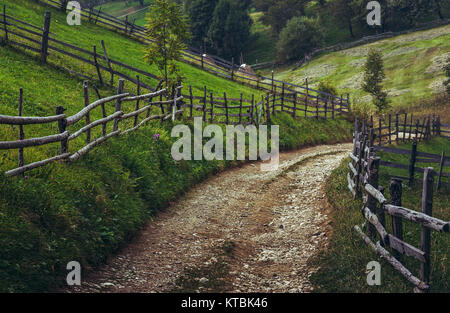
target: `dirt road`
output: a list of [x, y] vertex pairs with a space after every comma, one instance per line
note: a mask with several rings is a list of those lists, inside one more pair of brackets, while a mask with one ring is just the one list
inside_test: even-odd
[[199, 292], [308, 292], [313, 290], [308, 278], [318, 269], [308, 265], [308, 260], [326, 247], [331, 229], [327, 215], [327, 204], [323, 187], [326, 178], [351, 151], [351, 144], [339, 144], [314, 147], [280, 154], [280, 168], [275, 172], [261, 172], [258, 162], [230, 170], [213, 177], [195, 187], [172, 206], [157, 216], [140, 234], [117, 255], [112, 257], [104, 267], [83, 275], [81, 287], [69, 287], [63, 292], [165, 292], [176, 291]]

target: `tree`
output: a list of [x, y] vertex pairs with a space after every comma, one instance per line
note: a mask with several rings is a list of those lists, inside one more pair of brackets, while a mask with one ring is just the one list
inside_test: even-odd
[[250, 35], [250, 29], [252, 22], [247, 10], [244, 10], [237, 0], [219, 0], [214, 12], [208, 34], [208, 38], [213, 48], [222, 56], [228, 58], [233, 57], [237, 58], [247, 42]]
[[378, 112], [379, 113], [383, 112], [388, 106], [387, 93], [383, 90], [382, 83], [385, 77], [383, 62], [381, 52], [371, 49], [368, 55], [367, 60], [364, 66], [364, 73], [363, 90], [369, 93], [373, 96], [374, 100], [374, 104], [377, 108]]
[[330, 11], [334, 19], [335, 23], [343, 27], [347, 27], [352, 38], [355, 37], [353, 30], [352, 20], [356, 13], [353, 6], [351, 1], [343, 0], [334, 0], [331, 4]]
[[306, 54], [321, 46], [323, 38], [317, 19], [309, 18], [301, 16], [303, 17], [295, 17], [289, 20], [285, 28], [281, 31], [277, 45], [277, 50], [278, 60], [282, 62], [290, 61], [301, 58]]
[[181, 53], [186, 47], [185, 43], [191, 36], [187, 19], [183, 14], [180, 5], [169, 0], [155, 0], [146, 17], [146, 36], [152, 41], [147, 45], [145, 58], [151, 65], [155, 64], [166, 82], [166, 87], [175, 84], [177, 80], [181, 78], [176, 61], [181, 60]]
[[186, 7], [186, 11], [189, 17], [190, 21], [192, 36], [193, 34], [192, 41], [193, 45], [202, 46], [204, 42], [208, 35], [208, 31], [210, 27], [211, 23], [211, 17], [213, 16], [216, 5], [219, 0], [192, 0], [187, 3]]

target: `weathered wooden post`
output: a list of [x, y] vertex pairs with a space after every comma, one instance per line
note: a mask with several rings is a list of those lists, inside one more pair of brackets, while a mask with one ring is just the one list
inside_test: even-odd
[[[378, 179], [379, 177], [378, 172], [380, 161], [380, 157], [370, 157], [369, 160], [368, 169], [369, 173], [368, 178], [368, 184], [369, 184], [376, 189], [378, 189]], [[367, 203], [365, 204], [372, 214], [377, 214], [377, 208], [378, 200], [369, 193], [367, 195]], [[368, 223], [368, 228], [370, 236], [375, 239], [377, 235], [377, 232], [374, 226], [370, 223]]]
[[47, 62], [48, 48], [49, 33], [50, 29], [51, 13], [47, 11], [45, 14], [44, 22], [44, 26], [42, 35], [41, 52], [41, 61], [45, 63]]
[[110, 79], [110, 85], [113, 86], [114, 78], [114, 72], [112, 68], [111, 63], [108, 56], [105, 45], [104, 40], [101, 40], [102, 47], [104, 52], [104, 56], [108, 66], [110, 73], [111, 78]]
[[391, 137], [391, 124], [392, 120], [391, 118], [391, 114], [389, 114], [388, 119], [388, 127], [389, 137], [388, 135], [389, 144], [393, 143], [392, 142]]
[[[119, 79], [118, 94], [122, 94], [124, 89], [124, 81], [123, 79]], [[117, 112], [121, 111], [121, 107], [122, 101], [120, 98], [116, 100], [115, 112]], [[118, 129], [120, 118], [121, 117], [119, 117], [114, 120], [113, 131], [117, 131]]]
[[[23, 88], [20, 88], [19, 93], [19, 99], [18, 116], [22, 116], [23, 104]], [[22, 167], [24, 164], [24, 150], [23, 148], [19, 148], [19, 154], [18, 167]], [[24, 135], [23, 125], [19, 125], [19, 138], [20, 140], [24, 140], [25, 136]]]
[[272, 112], [274, 116], [275, 112], [276, 102], [276, 98], [277, 90], [276, 92], [277, 87], [275, 86], [274, 85], [274, 90], [272, 102]]
[[445, 151], [442, 151], [441, 159], [440, 164], [438, 176], [436, 189], [437, 191], [439, 190], [441, 185], [441, 181], [443, 170], [443, 169], [445, 162]]
[[292, 96], [294, 96], [293, 103], [294, 107], [293, 105], [294, 108], [292, 114], [293, 118], [296, 118], [297, 104], [297, 92], [294, 91], [294, 95]]
[[225, 91], [224, 94], [224, 101], [226, 113], [226, 123], [228, 126], [229, 122], [229, 116], [227, 98]]
[[240, 101], [239, 116], [239, 124], [241, 124], [242, 120], [242, 115], [243, 99], [243, 95], [241, 92], [240, 97]]
[[266, 111], [266, 122], [269, 123], [271, 119], [270, 116], [270, 106], [269, 95], [267, 95], [266, 98], [267, 99], [266, 104], [267, 102]]
[[378, 145], [381, 146], [382, 144], [382, 124], [381, 115], [379, 118], [379, 127], [378, 131], [379, 139]]
[[[421, 249], [424, 253], [425, 262], [422, 262], [421, 266], [420, 275], [421, 280], [428, 285], [430, 281], [430, 262], [431, 240], [431, 230], [424, 226], [422, 226], [421, 237]], [[432, 217], [432, 204], [433, 196], [434, 172], [433, 168], [429, 167], [425, 168], [423, 184], [422, 203], [422, 213]]]
[[210, 92], [210, 101], [211, 111], [210, 113], [211, 123], [213, 122], [214, 114], [214, 101], [213, 94], [214, 93]]
[[203, 118], [202, 116], [204, 123], [206, 120], [206, 110], [207, 94], [207, 87], [205, 84], [204, 89], [203, 106], [202, 111], [203, 109]]
[[418, 140], [414, 139], [411, 150], [410, 158], [409, 171], [409, 184], [411, 187], [414, 183], [414, 178], [415, 166], [417, 154], [417, 141]]
[[[391, 204], [397, 206], [402, 206], [402, 180], [395, 178], [391, 178], [390, 183], [390, 194]], [[398, 217], [392, 216], [392, 224], [393, 236], [399, 239], [399, 240], [403, 240], [403, 227], [402, 218]], [[397, 259], [401, 254], [394, 250], [394, 255]]]
[[[58, 121], [58, 125], [59, 131], [61, 134], [65, 132], [65, 130], [66, 132], [67, 122], [66, 118], [65, 118]], [[64, 154], [68, 152], [68, 138], [61, 140], [61, 154]], [[56, 115], [60, 115], [65, 113], [64, 112], [66, 109], [61, 106], [57, 106], [56, 109]]]
[[281, 110], [283, 113], [284, 109], [284, 105], [285, 89], [285, 85], [286, 84], [282, 83], [282, 87], [281, 100]]
[[94, 45], [93, 48], [94, 58], [94, 62], [97, 72], [99, 79], [100, 84], [103, 85], [103, 80], [97, 57], [97, 52], [96, 45]]
[[[88, 83], [88, 81], [85, 81], [83, 82], [84, 100], [84, 105], [86, 108], [89, 104]], [[91, 140], [91, 131], [89, 128], [86, 132], [86, 143], [89, 144]], [[86, 125], [89, 125], [90, 123], [90, 113], [88, 112], [85, 117]]]
[[201, 66], [203, 70], [204, 68], [204, 53], [202, 53], [201, 56]]
[[250, 113], [250, 123], [253, 124], [254, 122], [254, 104], [255, 106], [254, 99], [254, 94], [252, 94], [251, 104]]
[[274, 72], [272, 69], [271, 75], [271, 79], [272, 83], [271, 88], [272, 94], [274, 91]]
[[403, 133], [403, 143], [405, 142], [406, 130], [407, 117], [407, 113], [404, 113], [404, 118]]
[[192, 88], [190, 84], [189, 86], [189, 90], [190, 106], [190, 118], [194, 117], [193, 116], [193, 97]]
[[396, 137], [396, 139], [395, 140], [397, 145], [399, 142], [399, 115], [397, 112], [396, 114], [395, 126], [396, 132], [395, 131]]
[[317, 95], [316, 102], [316, 115], [315, 117], [318, 121], [319, 117], [319, 98]]
[[234, 80], [234, 57], [232, 58], [231, 73], [231, 80]]
[[[137, 86], [137, 96], [139, 96], [141, 91], [140, 90], [141, 85], [140, 84], [140, 79], [139, 75], [136, 76]], [[135, 111], [139, 110], [140, 104], [140, 102], [138, 98], [136, 101]], [[136, 127], [138, 123], [138, 116], [137, 114], [134, 118], [134, 121], [133, 126]]]

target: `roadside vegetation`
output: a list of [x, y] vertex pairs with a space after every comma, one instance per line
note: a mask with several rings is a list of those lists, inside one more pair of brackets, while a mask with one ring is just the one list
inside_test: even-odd
[[[353, 229], [354, 225], [361, 225], [364, 219], [361, 214], [362, 200], [354, 200], [347, 187], [347, 178], [349, 157], [335, 170], [327, 180], [326, 191], [327, 197], [330, 204], [330, 214], [333, 230], [328, 250], [323, 252], [319, 258], [313, 261], [315, 265], [320, 266], [320, 270], [312, 276], [312, 281], [319, 292], [403, 293], [413, 291], [413, 286], [387, 262], [370, 249]], [[450, 237], [446, 234], [432, 232], [431, 247], [431, 292], [444, 292], [450, 290], [450, 283], [448, 279], [450, 275]], [[433, 216], [445, 220], [450, 220], [450, 213], [448, 209], [448, 203], [450, 203], [450, 191], [448, 187], [444, 187], [438, 192], [434, 191], [433, 204]], [[422, 184], [417, 183], [411, 188], [404, 181], [403, 186], [402, 206], [415, 210], [421, 211]], [[450, 152], [450, 143], [448, 138], [435, 138], [427, 142], [418, 144], [418, 151], [439, 154], [444, 150], [447, 156]], [[369, 286], [366, 281], [366, 264], [373, 260], [381, 261], [381, 286]], [[404, 222], [405, 241], [420, 248], [420, 226], [414, 223]], [[388, 189], [391, 175], [405, 175], [404, 171], [380, 166], [380, 185]], [[413, 274], [418, 275], [420, 263], [412, 258], [404, 256], [400, 260]], [[404, 164], [408, 164], [408, 156], [395, 155], [386, 153], [378, 153], [383, 160]], [[388, 216], [386, 229], [390, 232], [391, 228], [391, 220]], [[410, 144], [399, 145], [399, 148], [410, 149]], [[437, 168], [438, 164], [433, 164], [434, 168]], [[389, 192], [385, 192], [385, 196], [389, 196]]]

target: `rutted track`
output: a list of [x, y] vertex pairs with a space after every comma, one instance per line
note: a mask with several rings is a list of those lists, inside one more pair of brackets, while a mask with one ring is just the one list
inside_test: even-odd
[[[219, 290], [205, 277], [190, 277], [195, 281], [196, 291], [265, 292], [307, 292], [312, 290], [309, 280], [310, 275], [318, 269], [308, 265], [308, 260], [326, 247], [331, 229], [327, 215], [327, 204], [323, 188], [325, 179], [351, 151], [351, 144], [339, 144], [314, 147], [280, 154], [280, 168], [275, 172], [261, 172], [258, 164], [247, 164], [240, 168], [233, 169], [211, 178], [194, 188], [164, 212], [160, 213], [140, 234], [117, 255], [111, 258], [107, 264], [83, 277], [81, 287], [69, 287], [64, 292], [163, 292], [173, 290], [177, 278], [186, 273], [186, 268], [206, 268], [218, 262], [225, 262], [226, 274], [216, 278], [223, 283]], [[225, 245], [230, 248], [226, 257], [219, 252]]]

